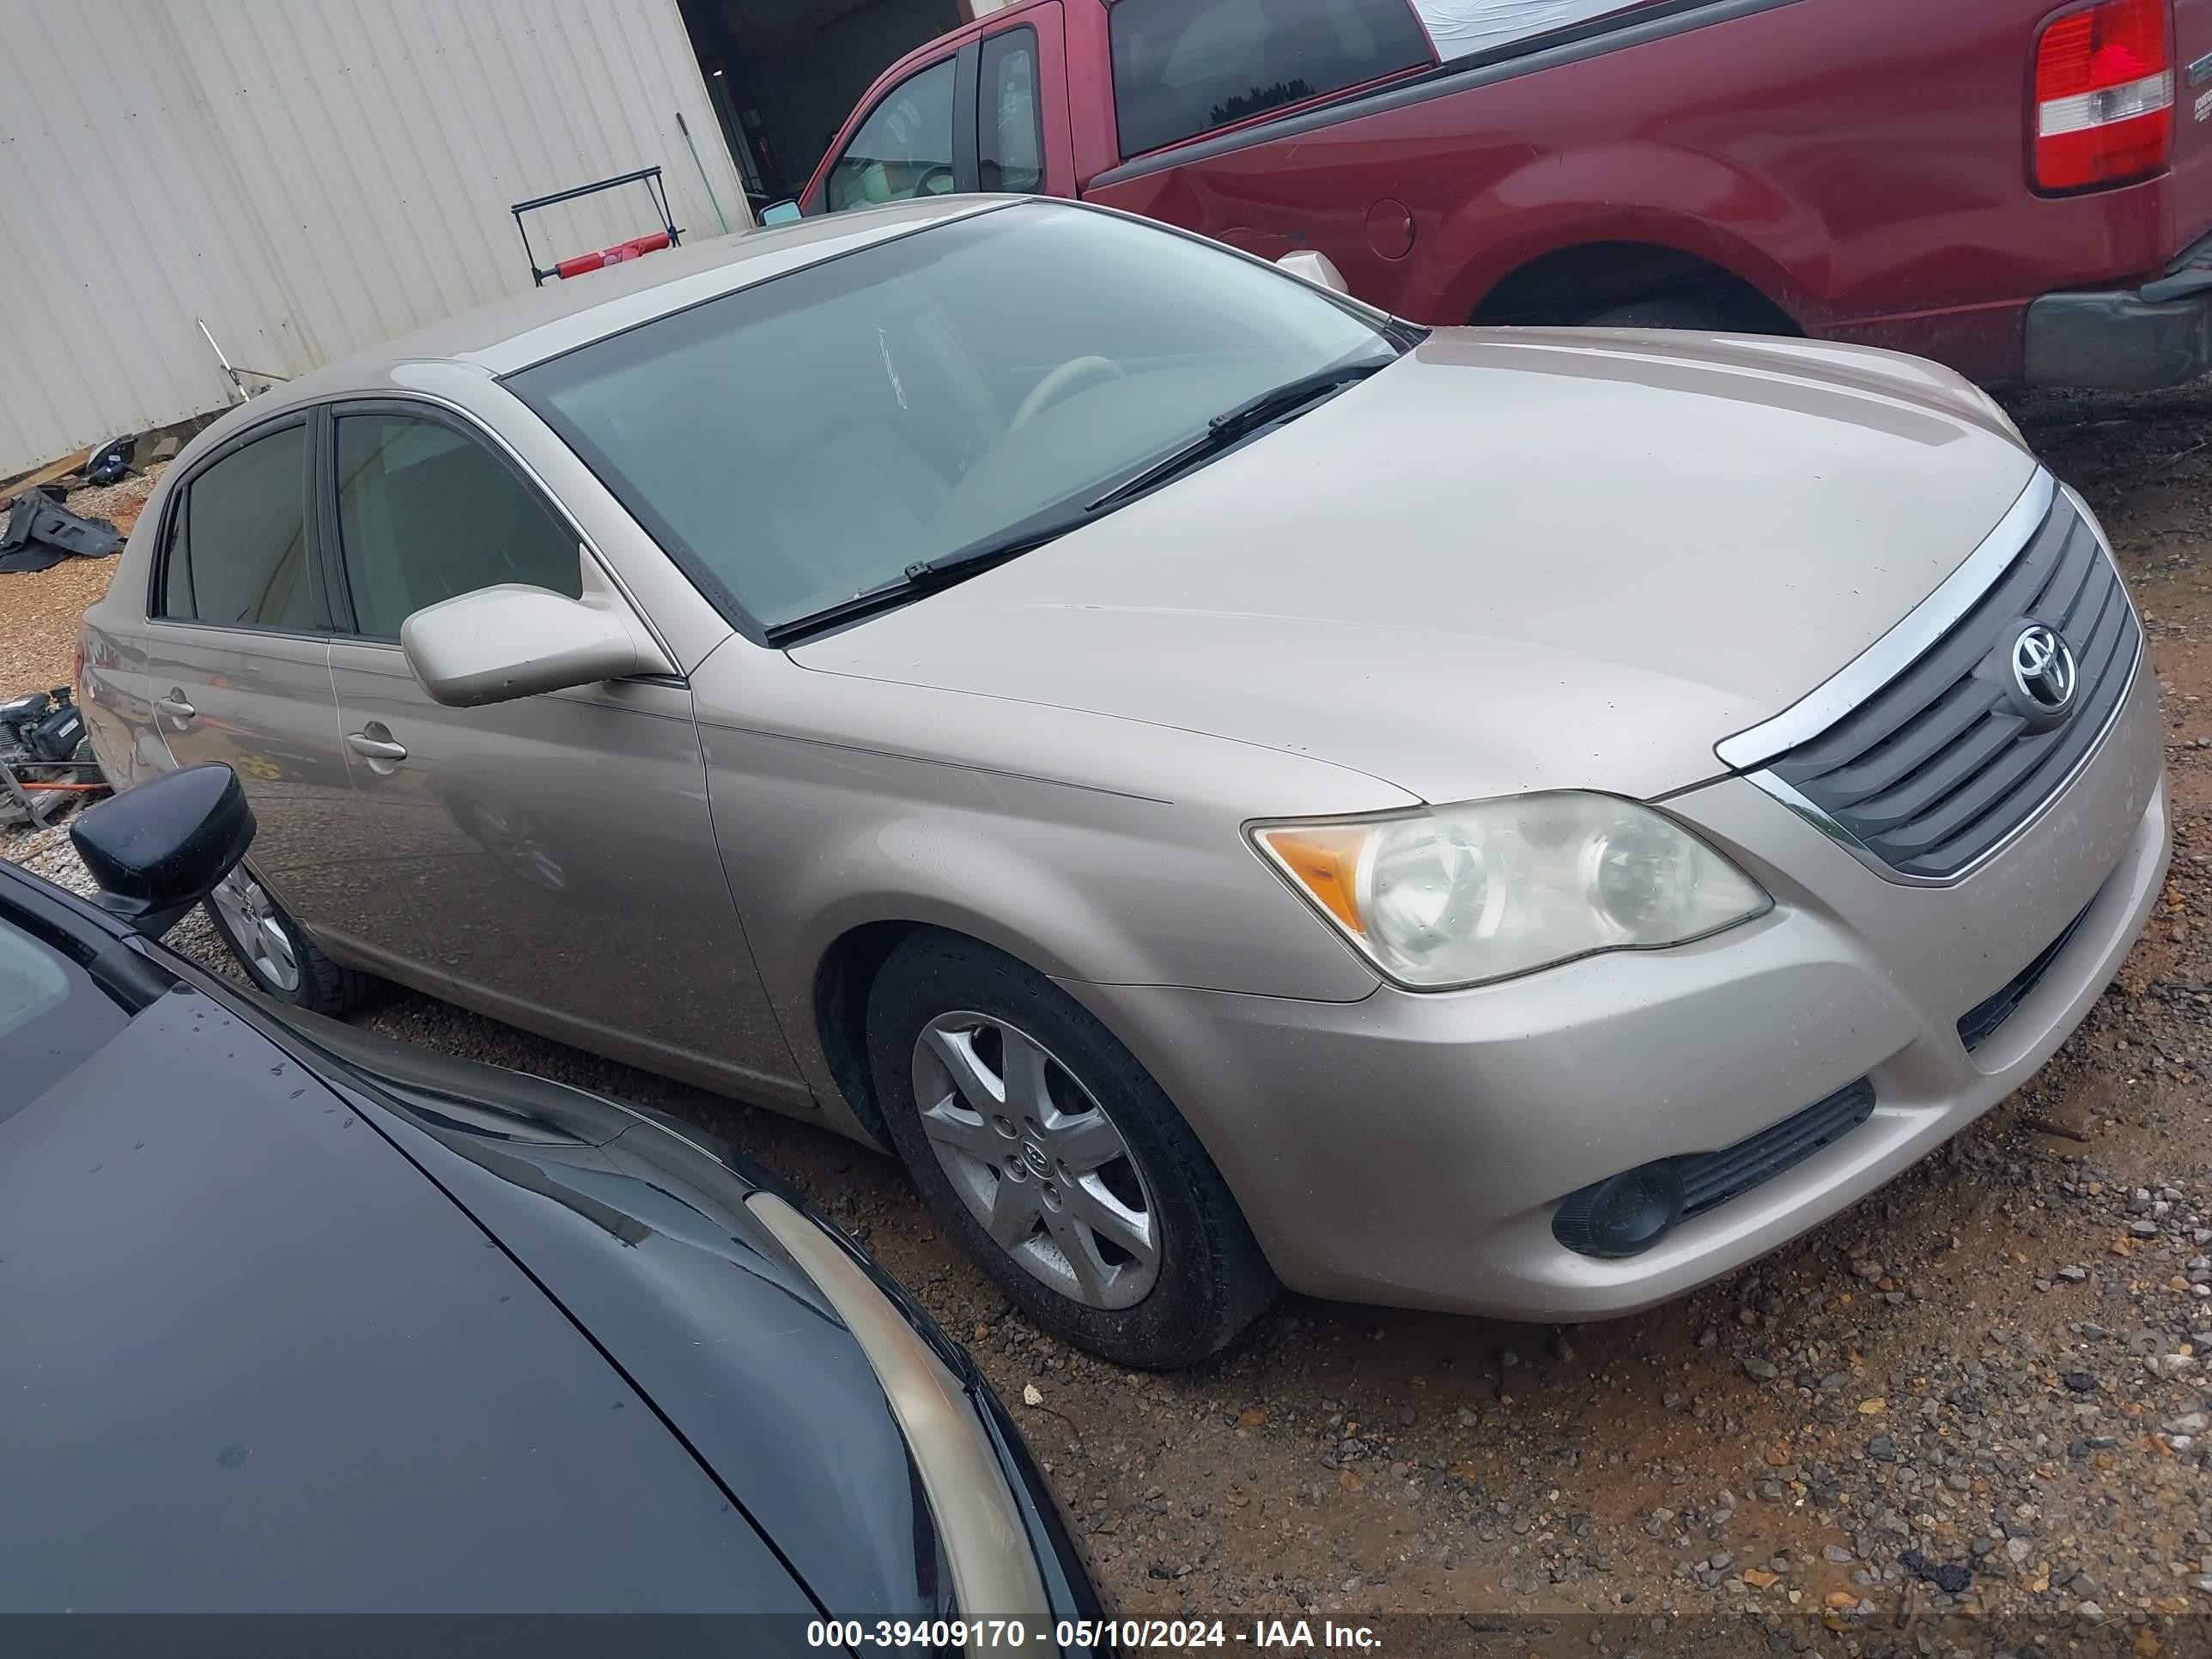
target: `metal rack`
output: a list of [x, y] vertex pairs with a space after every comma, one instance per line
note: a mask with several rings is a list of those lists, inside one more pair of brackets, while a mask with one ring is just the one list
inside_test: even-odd
[[[510, 207], [524, 246], [535, 286], [541, 286], [547, 278], [563, 279], [665, 247], [680, 246], [682, 231], [674, 224], [660, 166], [654, 166], [514, 204]], [[642, 184], [664, 229], [543, 268], [537, 265], [524, 217], [527, 212], [634, 184]]]

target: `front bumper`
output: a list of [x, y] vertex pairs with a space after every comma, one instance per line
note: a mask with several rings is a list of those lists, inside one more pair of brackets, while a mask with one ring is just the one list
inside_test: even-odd
[[2212, 237], [2207, 237], [2180, 255], [2160, 277], [2135, 290], [2056, 293], [2031, 302], [2025, 319], [2025, 375], [2029, 384], [2127, 391], [2153, 390], [2185, 384], [2212, 371]]
[[[1358, 1004], [1322, 1004], [1176, 988], [1067, 985], [1128, 1042], [1194, 1122], [1285, 1284], [1316, 1296], [1538, 1319], [1578, 1320], [1627, 1313], [1668, 1299], [1767, 1252], [1862, 1196], [1955, 1133], [2024, 1082], [2071, 1033], [2118, 970], [2160, 894], [2170, 842], [2154, 677], [2140, 672], [2126, 705], [2082, 771], [2002, 853], [1951, 887], [1889, 882], [1744, 778], [1727, 778], [1667, 804], [1765, 884], [1778, 902], [1769, 915], [1706, 941], [1665, 951], [1602, 957], [1472, 991], [1423, 996], [1386, 987]], [[1642, 1255], [1611, 1261], [1573, 1254], [1552, 1237], [1551, 1218], [1563, 1195], [1645, 1161], [1734, 1146], [1863, 1077], [1873, 1080], [1876, 1105], [1867, 1121], [1761, 1185], [1685, 1222]], [[2009, 1017], [1969, 1054], [1958, 1022], [2044, 953], [2078, 916], [2079, 926]]]

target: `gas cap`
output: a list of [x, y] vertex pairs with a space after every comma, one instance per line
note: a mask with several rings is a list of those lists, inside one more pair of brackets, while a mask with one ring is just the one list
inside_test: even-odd
[[1370, 246], [1376, 254], [1389, 260], [1404, 258], [1413, 247], [1416, 234], [1415, 223], [1410, 211], [1403, 203], [1386, 197], [1373, 203], [1367, 212], [1366, 228]]

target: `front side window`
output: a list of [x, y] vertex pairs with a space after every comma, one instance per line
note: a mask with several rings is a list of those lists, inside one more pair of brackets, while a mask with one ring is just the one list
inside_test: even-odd
[[829, 210], [834, 212], [919, 197], [948, 194], [953, 191], [955, 60], [949, 58], [921, 70], [895, 88], [875, 106], [831, 168], [825, 187]]
[[476, 440], [445, 423], [396, 414], [342, 415], [336, 422], [339, 527], [342, 560], [359, 634], [372, 638], [396, 638], [409, 614], [445, 599], [505, 582], [536, 586], [575, 599], [581, 595], [579, 540], [533, 490]]
[[981, 58], [981, 106], [979, 134], [981, 185], [984, 191], [1027, 194], [1043, 189], [1042, 142], [1037, 76], [1037, 36], [1034, 28], [1023, 26], [991, 37], [982, 46]]
[[1364, 314], [1297, 278], [1197, 240], [1073, 204], [1031, 201], [939, 222], [662, 318], [508, 377], [505, 383], [568, 441], [734, 623], [773, 629], [897, 580], [908, 566], [969, 548], [1051, 511], [1079, 510], [1208, 431], [1211, 418], [1261, 392], [1345, 362], [1389, 361], [1397, 349]]
[[1118, 0], [1109, 12], [1115, 94], [1121, 154], [1131, 157], [1284, 106], [1430, 63], [1429, 41], [1406, 0]]
[[306, 531], [307, 428], [290, 426], [247, 444], [191, 477], [169, 519], [162, 555], [161, 614], [169, 619], [308, 632], [325, 624], [308, 558]]

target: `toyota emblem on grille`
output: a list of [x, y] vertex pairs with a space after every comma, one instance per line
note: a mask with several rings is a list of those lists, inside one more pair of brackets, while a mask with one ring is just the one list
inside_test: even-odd
[[2009, 659], [2014, 686], [2025, 714], [2047, 720], [2059, 719], [2069, 712], [2077, 689], [2078, 672], [2075, 656], [2064, 640], [2048, 626], [2031, 623], [2020, 633], [2011, 647]]

